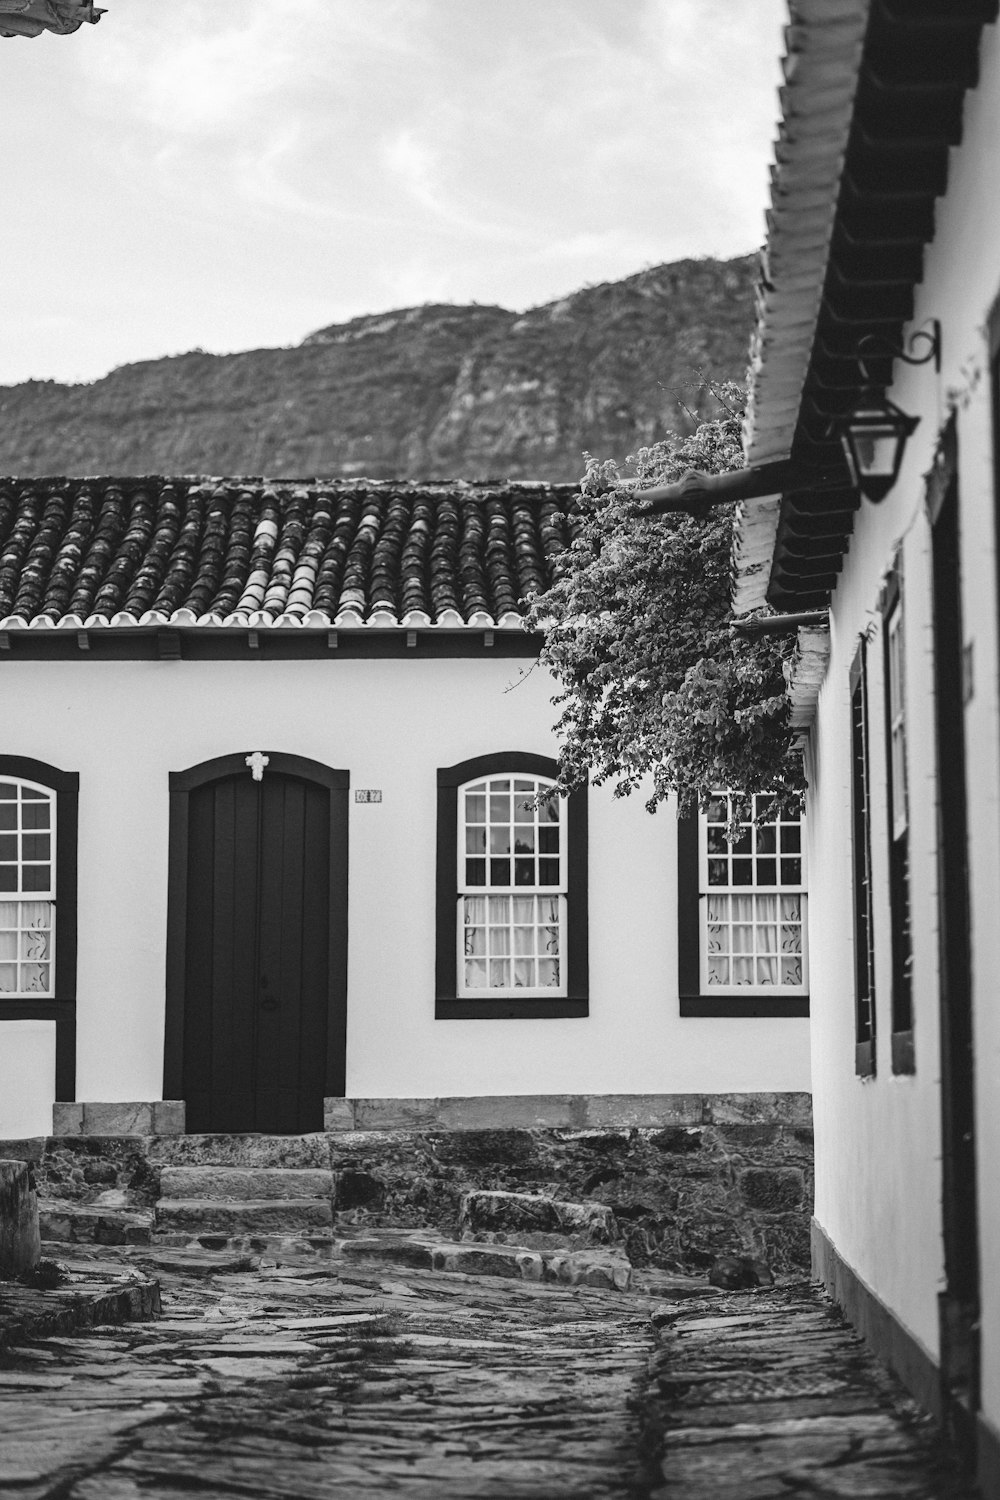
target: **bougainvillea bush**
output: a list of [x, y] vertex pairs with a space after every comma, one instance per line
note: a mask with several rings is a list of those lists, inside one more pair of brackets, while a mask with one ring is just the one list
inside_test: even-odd
[[686, 437], [673, 435], [627, 459], [628, 486], [615, 463], [588, 458], [579, 501], [582, 519], [579, 535], [563, 556], [557, 583], [532, 601], [528, 625], [545, 633], [541, 658], [559, 681], [560, 786], [564, 791], [588, 777], [597, 784], [612, 780], [617, 796], [646, 784], [650, 811], [674, 792], [684, 813], [720, 788], [773, 793], [784, 807], [797, 806], [803, 782], [802, 763], [789, 729], [782, 666], [795, 641], [783, 636], [747, 637], [731, 629], [730, 566], [734, 506], [716, 506], [697, 518], [687, 514], [637, 515], [643, 487], [675, 481], [690, 468], [716, 474], [744, 466], [741, 438], [742, 390], [730, 385], [713, 387], [721, 414]]

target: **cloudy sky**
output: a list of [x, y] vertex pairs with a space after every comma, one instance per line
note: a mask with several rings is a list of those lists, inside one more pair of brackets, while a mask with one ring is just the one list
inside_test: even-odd
[[0, 182], [4, 283], [0, 339], [0, 384], [35, 378], [90, 381], [117, 365], [200, 347], [216, 352], [296, 342], [318, 327], [364, 313], [431, 301], [488, 302], [520, 309], [681, 256], [744, 254], [760, 245], [775, 124], [784, 0], [106, 0], [107, 15], [71, 36], [0, 40]]

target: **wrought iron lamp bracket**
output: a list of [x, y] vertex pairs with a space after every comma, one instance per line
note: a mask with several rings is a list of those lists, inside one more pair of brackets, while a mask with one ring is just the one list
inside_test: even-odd
[[[908, 365], [917, 366], [928, 363], [933, 360], [936, 373], [940, 373], [942, 344], [941, 325], [939, 318], [927, 319], [928, 326], [922, 326], [911, 334], [904, 347], [898, 347], [880, 334], [868, 334], [859, 340], [856, 351], [859, 368], [866, 383], [871, 383], [871, 377], [865, 366], [865, 349], [871, 357], [879, 354], [898, 358]], [[925, 352], [918, 355], [914, 351], [919, 343], [927, 345]]]

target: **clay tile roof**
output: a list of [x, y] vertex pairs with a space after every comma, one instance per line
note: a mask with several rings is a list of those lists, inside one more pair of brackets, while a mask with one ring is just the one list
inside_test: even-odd
[[375, 481], [311, 482], [156, 478], [0, 479], [0, 629], [152, 625], [240, 628], [296, 625], [315, 628], [428, 627], [520, 628], [525, 597], [551, 584], [558, 555], [575, 536], [574, 487], [516, 482], [501, 484], [416, 484]]

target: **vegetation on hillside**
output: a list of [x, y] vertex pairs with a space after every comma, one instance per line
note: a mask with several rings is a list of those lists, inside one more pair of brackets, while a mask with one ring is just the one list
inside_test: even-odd
[[560, 782], [567, 789], [589, 776], [596, 784], [613, 780], [616, 795], [627, 795], [643, 782], [651, 788], [650, 811], [674, 792], [684, 813], [720, 788], [775, 793], [780, 804], [797, 807], [804, 781], [800, 754], [793, 748], [782, 667], [792, 643], [783, 636], [745, 637], [731, 628], [730, 575], [733, 505], [716, 506], [699, 519], [687, 514], [640, 515], [642, 487], [676, 481], [690, 468], [716, 474], [744, 466], [741, 442], [742, 389], [734, 384], [710, 385], [721, 413], [686, 436], [674, 434], [628, 459], [638, 484], [625, 482], [615, 461], [589, 459], [580, 501], [583, 517], [581, 533], [565, 554], [557, 584], [533, 600], [530, 624], [546, 633], [542, 659], [559, 681]]
[[123, 367], [91, 384], [68, 386], [45, 380], [0, 389], [0, 473], [12, 475], [267, 475], [274, 478], [517, 479], [575, 482], [585, 447], [619, 458], [664, 437], [681, 394], [699, 418], [698, 372], [709, 368], [723, 377], [742, 377], [753, 310], [754, 260], [747, 256], [733, 261], [691, 260], [650, 268], [623, 281], [585, 288], [564, 299], [521, 313], [498, 307], [433, 305], [365, 317], [317, 331], [297, 347], [218, 355], [198, 351]]

